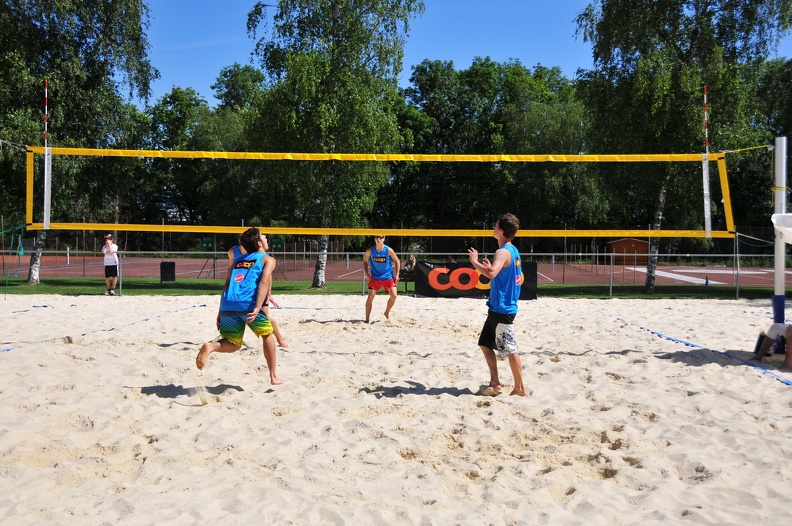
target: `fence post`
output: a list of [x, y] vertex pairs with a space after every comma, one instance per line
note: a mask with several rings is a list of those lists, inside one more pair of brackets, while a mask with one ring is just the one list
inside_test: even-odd
[[613, 299], [613, 289], [614, 267], [615, 255], [612, 251], [610, 254], [610, 274], [609, 295], [609, 299]]
[[735, 286], [736, 294], [736, 299], [740, 299], [739, 291], [740, 277], [740, 267], [739, 244], [739, 235], [737, 232], [735, 235], [735, 258], [736, 280]]

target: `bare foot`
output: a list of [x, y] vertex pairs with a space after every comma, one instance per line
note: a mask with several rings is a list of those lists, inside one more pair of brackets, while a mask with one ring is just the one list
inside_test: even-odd
[[389, 319], [389, 313], [387, 310], [384, 314], [385, 318], [388, 319]]
[[208, 344], [204, 344], [201, 348], [196, 358], [196, 365], [199, 370], [203, 369], [208, 361], [211, 352]]
[[510, 394], [510, 396], [527, 396], [527, 392], [524, 390], [520, 390], [514, 389]]
[[281, 379], [277, 377], [271, 377], [271, 384], [274, 385], [280, 385], [284, 383], [285, 382]]
[[789, 366], [782, 365], [779, 369], [780, 371], [791, 372], [792, 372], [792, 367], [787, 367]]
[[282, 348], [288, 348], [288, 343], [284, 340], [279, 340], [277, 343], [278, 346]]

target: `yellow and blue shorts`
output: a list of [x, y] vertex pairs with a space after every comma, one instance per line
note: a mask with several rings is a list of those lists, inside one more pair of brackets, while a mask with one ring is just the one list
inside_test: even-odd
[[219, 320], [221, 324], [219, 328], [221, 337], [235, 345], [240, 346], [242, 345], [245, 328], [246, 324], [257, 337], [267, 336], [272, 333], [273, 329], [270, 321], [262, 309], [251, 323], [246, 323], [247, 312], [221, 311]]

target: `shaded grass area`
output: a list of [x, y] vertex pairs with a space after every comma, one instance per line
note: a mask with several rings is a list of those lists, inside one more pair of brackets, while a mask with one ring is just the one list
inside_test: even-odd
[[[116, 289], [116, 295], [194, 295], [221, 294], [225, 281], [221, 279], [179, 279], [175, 281], [161, 282], [159, 278], [125, 278], [122, 286]], [[36, 285], [28, 285], [26, 278], [10, 278], [0, 283], [3, 293], [12, 294], [61, 295], [102, 295], [105, 291], [103, 279], [91, 278], [60, 278], [51, 280], [43, 279]], [[272, 295], [282, 294], [322, 295], [337, 294], [363, 294], [361, 282], [329, 282], [326, 289], [310, 289], [311, 281], [274, 281]]]

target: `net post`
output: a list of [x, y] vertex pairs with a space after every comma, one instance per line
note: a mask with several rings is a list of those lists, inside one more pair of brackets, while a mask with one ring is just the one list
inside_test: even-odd
[[52, 154], [51, 149], [48, 145], [48, 80], [44, 79], [44, 134], [43, 132], [45, 156], [44, 161], [44, 197], [43, 226], [44, 230], [50, 229], [51, 186], [51, 159]]
[[26, 153], [26, 224], [29, 225], [33, 223], [33, 208], [34, 186], [34, 153], [29, 148]]
[[[773, 310], [773, 318], [775, 323], [784, 323], [785, 283], [785, 257], [786, 247], [782, 232], [775, 228], [774, 261], [775, 265], [774, 278], [774, 295], [772, 300]], [[787, 175], [786, 171], [787, 137], [776, 137], [775, 141], [774, 170], [775, 177], [774, 202], [775, 214], [786, 214], [786, 185]]]
[[707, 239], [712, 238], [711, 204], [710, 187], [709, 154], [705, 153], [702, 157], [703, 194], [704, 202], [705, 235]]

